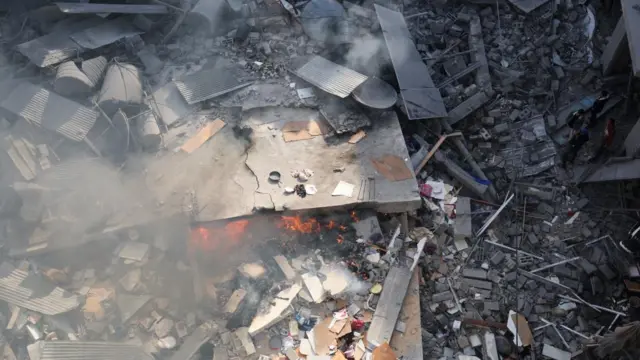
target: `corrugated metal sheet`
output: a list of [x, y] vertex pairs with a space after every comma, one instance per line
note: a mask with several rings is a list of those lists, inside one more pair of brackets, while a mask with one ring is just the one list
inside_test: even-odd
[[11, 93], [8, 97], [1, 102], [0, 106], [9, 111], [48, 130], [54, 131], [74, 141], [82, 141], [86, 136], [89, 131], [94, 125], [98, 117], [98, 112], [56, 94], [43, 88], [29, 83], [23, 82], [18, 85]]
[[59, 63], [77, 55], [85, 51], [84, 48], [72, 40], [69, 36], [74, 32], [104, 23], [104, 19], [94, 17], [66, 24], [55, 31], [51, 33], [24, 43], [18, 45], [17, 50], [27, 57], [31, 62], [40, 67], [45, 67]]
[[88, 3], [74, 3], [58, 2], [56, 4], [61, 11], [65, 13], [75, 14], [90, 13], [115, 13], [138, 14], [162, 14], [168, 12], [167, 7], [162, 5], [144, 4], [110, 4]]
[[103, 55], [98, 57], [83, 61], [81, 65], [81, 69], [89, 79], [91, 83], [92, 87], [97, 86], [102, 78], [102, 77], [107, 66], [107, 60]]
[[298, 76], [308, 82], [331, 94], [344, 98], [348, 96], [352, 91], [369, 78], [364, 75], [328, 60], [319, 56], [314, 56], [311, 60], [293, 72]]
[[88, 49], [95, 49], [112, 43], [123, 38], [144, 33], [133, 25], [132, 22], [126, 18], [119, 18], [117, 19], [108, 21], [96, 26], [75, 32], [69, 36], [72, 40], [76, 42], [81, 46]]
[[233, 68], [227, 68], [223, 69], [217, 68], [213, 68], [194, 73], [174, 82], [176, 86], [186, 101], [190, 105], [219, 96], [244, 87], [253, 84], [253, 79], [244, 70]]
[[402, 14], [379, 5], [374, 5], [383, 34], [405, 104], [408, 116], [412, 120], [429, 118], [446, 117], [447, 113], [445, 106], [439, 91], [434, 84], [428, 69], [414, 43]]
[[76, 308], [80, 305], [79, 297], [60, 288], [41, 276], [36, 274], [31, 274], [27, 272], [16, 268], [9, 263], [2, 263], [0, 266], [0, 299], [12, 304], [47, 315], [53, 315], [67, 312]]
[[91, 82], [84, 72], [79, 69], [73, 61], [61, 63], [58, 67], [54, 84], [54, 88], [57, 93], [64, 96], [70, 96], [80, 94], [85, 94], [90, 92], [92, 87]]
[[95, 342], [73, 341], [42, 341], [38, 343], [39, 356], [39, 360], [135, 360], [153, 360], [153, 357], [147, 354], [138, 346], [130, 344], [110, 342]]
[[139, 70], [136, 66], [126, 63], [113, 63], [108, 67], [97, 101], [100, 107], [108, 116], [112, 116], [119, 109], [142, 104], [143, 100], [142, 78]]

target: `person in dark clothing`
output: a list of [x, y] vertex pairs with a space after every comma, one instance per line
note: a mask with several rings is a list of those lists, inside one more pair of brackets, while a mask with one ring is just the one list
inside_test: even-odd
[[566, 167], [567, 163], [573, 163], [579, 151], [585, 143], [589, 141], [589, 133], [587, 127], [582, 127], [579, 131], [572, 135], [568, 143], [568, 148], [564, 154], [562, 160], [562, 166]]
[[596, 151], [593, 157], [589, 159], [589, 162], [592, 163], [596, 161], [602, 154], [611, 149], [615, 135], [615, 119], [609, 118], [605, 126], [603, 135], [601, 143], [599, 147]]
[[582, 125], [584, 121], [585, 110], [583, 109], [578, 109], [570, 114], [567, 123], [568, 127], [574, 130], [578, 130]]
[[593, 128], [597, 122], [597, 117], [599, 113], [603, 110], [605, 105], [610, 98], [610, 94], [605, 90], [603, 90], [598, 98], [594, 102], [590, 109], [590, 113], [589, 128]]

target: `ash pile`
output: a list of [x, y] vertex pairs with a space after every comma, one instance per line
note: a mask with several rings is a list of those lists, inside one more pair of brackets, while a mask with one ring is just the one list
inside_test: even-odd
[[[573, 1], [372, 2], [234, 0], [160, 1], [127, 3], [6, 1], [0, 7], [8, 16], [1, 26], [3, 78], [0, 88], [2, 116], [2, 256], [0, 286], [3, 354], [10, 359], [50, 360], [76, 357], [156, 359], [355, 359], [530, 359], [613, 358], [635, 352], [640, 302], [640, 270], [619, 241], [627, 239], [637, 220], [637, 182], [615, 164], [636, 164], [637, 141], [622, 138], [639, 133], [636, 85], [628, 75], [602, 76], [605, 33], [612, 33], [616, 18], [596, 4]], [[609, 151], [615, 162], [588, 161], [600, 145], [592, 141], [574, 151], [571, 168], [560, 166], [575, 134], [571, 121], [579, 108], [586, 111], [593, 139], [610, 116], [618, 119], [615, 139], [627, 156]]]

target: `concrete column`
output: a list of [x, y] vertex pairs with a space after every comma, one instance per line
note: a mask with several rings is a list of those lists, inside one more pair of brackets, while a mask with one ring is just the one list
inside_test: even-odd
[[617, 70], [627, 69], [627, 65], [629, 60], [629, 50], [625, 27], [624, 18], [621, 16], [612, 35], [611, 36], [601, 58], [601, 62], [603, 67], [603, 74], [606, 76]]

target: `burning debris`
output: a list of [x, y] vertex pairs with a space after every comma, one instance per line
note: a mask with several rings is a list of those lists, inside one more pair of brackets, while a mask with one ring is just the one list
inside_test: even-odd
[[631, 59], [631, 75], [637, 75], [636, 4], [624, 2], [620, 20], [595, 3], [546, 1], [394, 2], [215, 0], [143, 2], [2, 2], [0, 11], [6, 14], [1, 33], [3, 80], [0, 87], [1, 126], [4, 155], [0, 164], [0, 236], [3, 248], [0, 282], [1, 317], [6, 320], [5, 357], [32, 360], [59, 357], [190, 359], [459, 359], [567, 359], [579, 356], [605, 358], [635, 352], [640, 288], [636, 252], [638, 155], [637, 86], [632, 76], [620, 75]]

